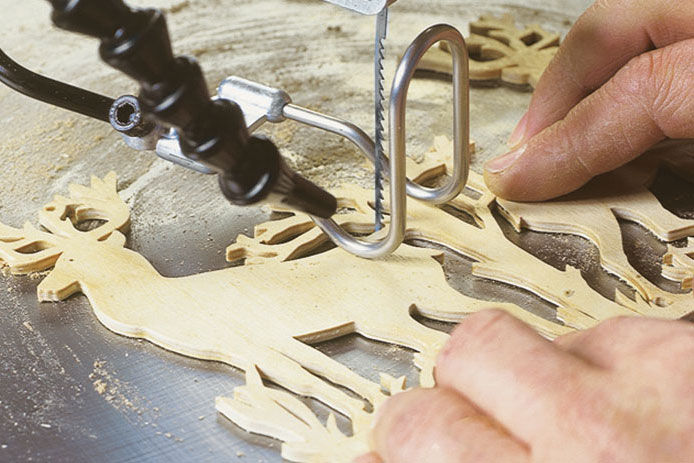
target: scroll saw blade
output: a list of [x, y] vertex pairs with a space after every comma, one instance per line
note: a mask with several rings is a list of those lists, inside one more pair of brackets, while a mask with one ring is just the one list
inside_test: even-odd
[[387, 33], [388, 17], [388, 9], [386, 5], [376, 16], [376, 24], [374, 58], [374, 82], [375, 86], [374, 97], [375, 134], [374, 139], [375, 151], [374, 155], [375, 181], [375, 200], [374, 204], [375, 214], [375, 231], [381, 230], [383, 222], [383, 162], [384, 110], [384, 84], [383, 65], [385, 50], [385, 41]]

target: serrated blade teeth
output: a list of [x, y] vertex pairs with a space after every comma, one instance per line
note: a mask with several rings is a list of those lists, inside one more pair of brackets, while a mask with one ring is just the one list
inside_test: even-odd
[[375, 179], [375, 199], [374, 203], [375, 215], [375, 229], [376, 231], [382, 228], [383, 216], [383, 174], [382, 158], [383, 154], [384, 114], [384, 76], [383, 71], [384, 67], [383, 63], [385, 56], [385, 40], [387, 28], [388, 14], [387, 8], [385, 8], [377, 15], [376, 22], [376, 31], [374, 57], [374, 83], [375, 87], [374, 98], [375, 135], [374, 140], [375, 150], [374, 157]]

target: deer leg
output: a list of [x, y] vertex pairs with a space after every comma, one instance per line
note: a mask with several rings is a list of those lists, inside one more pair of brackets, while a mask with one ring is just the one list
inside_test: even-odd
[[380, 385], [363, 377], [338, 361], [334, 360], [307, 344], [292, 338], [286, 342], [282, 341], [282, 349], [288, 357], [300, 364], [306, 369], [315, 374], [325, 378], [334, 383], [346, 387], [368, 401], [375, 407], [383, 401], [386, 397], [381, 390]]
[[[302, 355], [295, 355], [300, 349], [290, 346], [271, 346], [266, 347], [254, 346], [252, 357], [255, 365], [264, 377], [298, 394], [312, 397], [324, 403], [349, 417], [353, 423], [362, 422], [368, 419], [369, 414], [364, 411], [364, 401], [354, 398], [308, 371], [311, 367], [310, 362], [306, 362]], [[310, 348], [297, 341], [296, 342], [307, 348]], [[248, 365], [249, 369], [254, 365]], [[316, 371], [319, 375], [322, 371]]]
[[446, 333], [426, 327], [415, 320], [408, 314], [386, 323], [370, 323], [366, 321], [358, 326], [357, 332], [367, 337], [413, 349], [417, 352], [414, 356], [414, 363], [420, 370], [420, 387], [433, 387], [434, 383], [433, 372], [436, 356], [449, 337]]

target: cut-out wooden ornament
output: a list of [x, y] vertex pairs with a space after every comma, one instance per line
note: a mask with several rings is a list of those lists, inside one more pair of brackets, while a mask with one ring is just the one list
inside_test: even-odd
[[[364, 410], [366, 401], [376, 408], [387, 396], [383, 388], [398, 392], [404, 388], [402, 381], [382, 379], [383, 385], [363, 377], [308, 345], [352, 333], [414, 349], [416, 362], [422, 369], [421, 384], [432, 385], [434, 358], [449, 336], [416, 322], [410, 314], [415, 311], [430, 319], [458, 321], [467, 313], [486, 308], [491, 304], [462, 295], [448, 286], [440, 262], [442, 252], [403, 245], [395, 254], [377, 261], [361, 259], [338, 249], [297, 260], [236, 267], [179, 278], [163, 278], [143, 256], [124, 247], [130, 212], [116, 192], [116, 174], [110, 174], [103, 180], [93, 177], [91, 187], [70, 185], [70, 198], [58, 196], [38, 213], [42, 231], [28, 224], [21, 229], [0, 225], [0, 259], [13, 273], [22, 274], [53, 268], [36, 289], [40, 301], [58, 301], [80, 291], [87, 296], [100, 322], [117, 334], [144, 339], [174, 352], [201, 359], [221, 361], [246, 371], [248, 385], [237, 390], [235, 399], [218, 399], [218, 409], [248, 430], [284, 440], [283, 456], [294, 461], [350, 461], [365, 449], [366, 436], [373, 414]], [[352, 420], [353, 437], [339, 433], [332, 418], [324, 425], [306, 417], [312, 412], [291, 395], [264, 387], [259, 375], [294, 392], [318, 399]], [[512, 304], [495, 303], [499, 307], [543, 328], [552, 337], [570, 330], [529, 313]], [[96, 218], [104, 222], [90, 231], [80, 231], [79, 223]], [[350, 389], [360, 398], [354, 397], [335, 385]]]
[[[245, 429], [283, 440], [283, 457], [298, 462], [348, 462], [368, 449], [368, 431], [374, 415], [365, 409], [366, 401], [376, 410], [389, 394], [405, 390], [404, 380], [381, 375], [380, 384], [362, 376], [316, 350], [309, 344], [353, 333], [414, 349], [414, 363], [421, 369], [420, 384], [432, 386], [434, 358], [449, 336], [424, 326], [411, 317], [413, 310], [430, 320], [457, 321], [467, 314], [493, 305], [508, 311], [551, 338], [617, 315], [644, 314], [675, 318], [680, 312], [679, 300], [663, 308], [644, 299], [637, 303], [624, 296], [612, 302], [589, 288], [577, 269], [556, 270], [507, 240], [491, 212], [495, 199], [477, 174], [472, 173], [468, 187], [478, 193], [475, 198], [462, 194], [447, 206], [471, 217], [471, 224], [434, 206], [408, 200], [408, 237], [440, 244], [474, 259], [473, 274], [522, 287], [557, 305], [557, 316], [569, 326], [546, 320], [509, 303], [490, 303], [461, 294], [448, 286], [439, 260], [442, 252], [404, 245], [393, 255], [376, 261], [357, 258], [339, 249], [311, 255], [326, 239], [307, 216], [296, 215], [257, 226], [253, 238], [242, 236], [227, 251], [228, 260], [246, 259], [246, 265], [179, 278], [163, 278], [144, 257], [124, 247], [130, 212], [116, 192], [116, 175], [92, 179], [91, 187], [71, 185], [69, 198], [58, 196], [39, 212], [39, 222], [46, 232], [26, 224], [22, 230], [0, 224], [0, 260], [15, 273], [23, 274], [54, 268], [36, 289], [41, 301], [58, 301], [80, 291], [87, 296], [99, 320], [112, 331], [126, 336], [144, 338], [164, 348], [188, 356], [227, 363], [246, 371], [247, 385], [234, 390], [234, 397], [217, 399], [217, 409]], [[560, 209], [548, 220], [535, 219], [535, 228], [542, 229], [548, 223], [575, 221], [575, 231], [597, 219], [577, 220], [580, 208], [618, 210], [629, 220], [668, 220], [659, 230], [669, 239], [693, 232], [693, 222], [666, 216], [643, 190], [644, 179], [633, 173], [625, 184], [614, 183], [614, 188], [630, 196], [621, 204], [596, 195], [597, 204], [568, 204], [564, 216]], [[337, 192], [345, 211], [337, 220], [353, 232], [370, 233], [372, 225], [371, 191], [348, 185]], [[333, 415], [324, 424], [294, 395], [266, 386], [263, 377], [293, 392], [315, 398], [351, 419], [352, 435], [339, 431]], [[408, 160], [408, 170], [420, 182], [444, 173], [451, 143], [442, 137], [419, 166]], [[543, 203], [523, 208], [520, 223], [533, 224], [531, 217], [542, 217]], [[94, 229], [82, 232], [79, 223], [93, 219], [104, 221]], [[627, 281], [631, 270], [623, 265], [612, 269]], [[514, 204], [503, 203], [505, 213], [511, 220], [516, 212]], [[642, 285], [639, 294], [656, 294], [654, 288]], [[602, 237], [595, 240], [601, 249], [611, 242]]]
[[[476, 225], [471, 225], [436, 207], [409, 200], [407, 239], [418, 239], [442, 245], [475, 260], [473, 274], [525, 289], [556, 305], [558, 318], [573, 328], [587, 328], [602, 320], [615, 316], [639, 314], [677, 319], [690, 310], [691, 294], [673, 294], [662, 290], [645, 279], [630, 265], [622, 248], [620, 227], [612, 210], [619, 211], [622, 217], [642, 223], [650, 229], [659, 231], [658, 236], [664, 239], [674, 239], [694, 233], [694, 221], [678, 218], [664, 209], [645, 186], [663, 159], [648, 156], [649, 165], [637, 164], [627, 166], [616, 176], [627, 175], [631, 183], [616, 182], [608, 177], [581, 191], [593, 201], [577, 203], [559, 201], [556, 208], [553, 202], [528, 204], [499, 201], [504, 215], [518, 228], [524, 227], [539, 231], [554, 231], [586, 236], [597, 244], [604, 267], [634, 287], [639, 295], [634, 300], [619, 292], [615, 292], [615, 301], [608, 300], [589, 287], [578, 270], [568, 266], [563, 271], [550, 266], [507, 240], [492, 214], [492, 208], [496, 200], [479, 175], [471, 171], [467, 187], [481, 195], [476, 199], [462, 194], [446, 206], [473, 217]], [[307, 216], [299, 215], [258, 225], [253, 239], [242, 235], [227, 250], [227, 260], [246, 259], [249, 264], [270, 260], [281, 261], [301, 257], [322, 244], [327, 239]], [[347, 228], [356, 233], [368, 233], [372, 217], [370, 205], [371, 192], [354, 186], [347, 186], [335, 192], [350, 212], [337, 218]], [[452, 149], [451, 142], [440, 136], [423, 164], [417, 165], [408, 160], [408, 172], [417, 173], [419, 182], [443, 174]], [[523, 217], [540, 218], [544, 220], [521, 220], [514, 215], [520, 211]], [[600, 192], [599, 185], [611, 185], [611, 193]], [[544, 327], [536, 326], [542, 333]]]
[[677, 247], [669, 245], [666, 253], [663, 258], [663, 268], [662, 272], [663, 276], [671, 280], [680, 282], [683, 289], [692, 289], [692, 282], [694, 279], [694, 239], [689, 238], [686, 247]]
[[[631, 300], [621, 293], [616, 293], [617, 300], [643, 315], [662, 316], [669, 318], [678, 318], [692, 311], [692, 293], [674, 294], [663, 290], [642, 276], [629, 262], [623, 248], [621, 230], [618, 219], [636, 222], [664, 242], [670, 242], [694, 235], [694, 221], [678, 217], [663, 207], [649, 188], [655, 178], [660, 166], [672, 166], [674, 172], [694, 172], [692, 159], [687, 152], [664, 149], [650, 153], [619, 169], [596, 178], [579, 191], [542, 204], [520, 203], [497, 199], [500, 211], [517, 230], [524, 228], [542, 232], [565, 233], [585, 237], [597, 245], [603, 268], [623, 280], [637, 292], [636, 300]], [[687, 266], [686, 251], [669, 246], [670, 252], [665, 257], [664, 275], [683, 282], [685, 288], [689, 287], [685, 276], [680, 273]]]
[[[559, 48], [560, 38], [558, 34], [548, 32], [537, 25], [530, 25], [521, 30], [516, 27], [514, 19], [511, 15], [505, 15], [499, 18], [492, 16], [483, 16], [477, 21], [470, 23], [470, 36], [466, 39], [470, 56], [470, 80], [475, 81], [501, 81], [515, 85], [529, 85], [534, 88], [545, 70]], [[442, 42], [438, 49], [433, 48], [425, 54], [419, 64], [418, 69], [447, 74], [452, 74], [451, 58], [446, 43]]]

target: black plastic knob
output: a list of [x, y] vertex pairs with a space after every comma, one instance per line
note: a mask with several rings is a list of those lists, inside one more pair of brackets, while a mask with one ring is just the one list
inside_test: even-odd
[[[226, 197], [235, 204], [248, 204], [270, 199], [321, 217], [328, 217], [335, 213], [337, 205], [334, 197], [289, 169], [274, 144], [268, 140], [249, 136], [242, 111], [235, 103], [225, 100], [211, 100], [201, 68], [193, 58], [174, 56], [165, 18], [162, 12], [154, 9], [131, 9], [122, 0], [50, 0], [54, 7], [53, 20], [59, 27], [102, 39], [99, 53], [105, 62], [136, 80], [140, 85], [139, 101], [144, 114], [152, 117], [165, 126], [172, 126], [179, 131], [182, 153], [220, 173], [220, 184]], [[111, 122], [119, 127], [117, 106]], [[123, 120], [123, 131], [127, 133], [129, 120]]]

